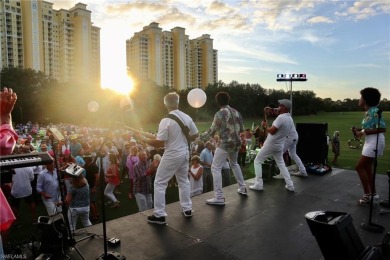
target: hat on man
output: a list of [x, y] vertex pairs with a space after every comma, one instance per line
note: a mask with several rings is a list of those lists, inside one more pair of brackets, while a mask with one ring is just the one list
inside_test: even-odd
[[83, 155], [83, 159], [92, 159], [93, 157], [91, 153], [86, 153]]
[[290, 100], [286, 99], [280, 99], [282, 100], [278, 100], [279, 104], [284, 106], [285, 107], [289, 110], [292, 108], [292, 104]]

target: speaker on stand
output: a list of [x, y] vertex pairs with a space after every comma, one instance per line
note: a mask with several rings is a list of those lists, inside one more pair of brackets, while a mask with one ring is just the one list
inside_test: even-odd
[[328, 150], [328, 142], [327, 138], [328, 130], [328, 123], [297, 123], [296, 127], [299, 137], [297, 148], [297, 153], [298, 155], [304, 163], [312, 163], [327, 164]]

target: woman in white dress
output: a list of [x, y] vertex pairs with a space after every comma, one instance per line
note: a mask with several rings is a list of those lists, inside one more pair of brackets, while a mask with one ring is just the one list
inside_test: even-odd
[[203, 179], [202, 181], [203, 168], [200, 164], [200, 158], [198, 155], [194, 155], [191, 159], [191, 167], [189, 170], [189, 177], [191, 188], [191, 193], [190, 195], [191, 197], [202, 194], [203, 190]]

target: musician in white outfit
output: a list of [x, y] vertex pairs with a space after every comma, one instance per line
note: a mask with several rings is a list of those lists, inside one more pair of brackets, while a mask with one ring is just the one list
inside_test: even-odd
[[266, 139], [262, 148], [261, 148], [254, 161], [255, 175], [255, 181], [254, 185], [248, 187], [253, 190], [263, 190], [262, 165], [268, 157], [272, 156], [280, 170], [281, 173], [285, 180], [286, 184], [285, 188], [290, 191], [294, 192], [294, 186], [292, 181], [288, 170], [285, 164], [283, 157], [284, 145], [286, 141], [286, 138], [293, 128], [295, 128], [294, 123], [289, 112], [292, 106], [291, 100], [283, 99], [278, 101], [279, 103], [279, 115], [274, 121], [271, 127], [267, 126], [267, 121], [263, 121], [262, 124], [267, 127], [268, 135]]
[[[163, 118], [159, 125], [158, 132], [156, 137], [149, 135], [143, 141], [147, 144], [157, 148], [162, 147], [166, 147], [157, 171], [154, 183], [154, 214], [148, 217], [148, 222], [155, 224], [166, 224], [166, 218], [167, 214], [165, 210], [165, 193], [169, 181], [175, 174], [179, 189], [179, 195], [182, 211], [185, 217], [192, 217], [192, 202], [190, 198], [190, 183], [188, 178], [189, 160], [189, 149], [187, 140], [179, 124], [174, 120], [170, 118]], [[179, 103], [179, 95], [174, 92], [167, 94], [164, 98], [164, 103], [169, 113], [175, 115], [189, 130], [189, 140], [194, 141], [198, 136], [198, 130], [192, 118], [178, 109]]]

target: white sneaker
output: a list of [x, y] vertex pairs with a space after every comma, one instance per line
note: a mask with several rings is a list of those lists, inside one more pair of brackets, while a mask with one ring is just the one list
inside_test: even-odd
[[376, 193], [374, 193], [374, 198], [375, 200], [379, 200], [380, 198], [378, 194]]
[[244, 187], [240, 188], [236, 191], [240, 194], [246, 196], [248, 196], [247, 189]]
[[295, 172], [291, 175], [299, 177], [308, 177], [308, 174], [306, 173], [299, 172]]
[[248, 187], [250, 188], [249, 189], [253, 190], [262, 191], [263, 189], [263, 185], [252, 185]]
[[294, 186], [290, 186], [287, 185], [286, 184], [285, 189], [289, 191], [294, 192]]
[[284, 179], [283, 175], [282, 174], [279, 174], [272, 177], [275, 179]]
[[206, 202], [207, 204], [214, 205], [225, 205], [225, 199], [223, 198], [219, 199], [217, 198], [213, 198], [211, 199], [207, 199]]

